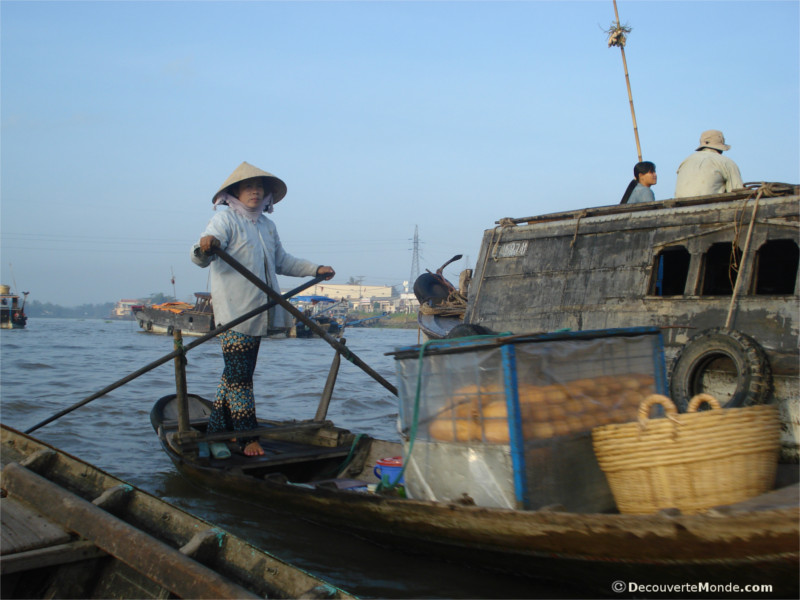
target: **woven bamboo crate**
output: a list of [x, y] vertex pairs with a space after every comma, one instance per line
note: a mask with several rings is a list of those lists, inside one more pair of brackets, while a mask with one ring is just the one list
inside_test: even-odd
[[[699, 512], [710, 507], [742, 501], [773, 489], [780, 447], [780, 424], [777, 407], [769, 405], [722, 409], [716, 399], [707, 394], [701, 394], [691, 399], [687, 413], [679, 414], [669, 398], [654, 394], [645, 399], [640, 406], [638, 422], [595, 427], [592, 432], [593, 446], [599, 465], [605, 474], [620, 512], [628, 514], [650, 514], [666, 508], [677, 508], [686, 513]], [[667, 418], [650, 419], [650, 411], [655, 404], [663, 406]], [[712, 410], [697, 411], [702, 404], [708, 404]]]

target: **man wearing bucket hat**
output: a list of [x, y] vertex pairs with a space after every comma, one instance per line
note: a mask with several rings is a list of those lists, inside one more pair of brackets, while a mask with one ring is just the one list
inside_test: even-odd
[[730, 158], [723, 156], [722, 152], [731, 149], [726, 143], [722, 132], [717, 130], [707, 130], [700, 136], [700, 144], [696, 151], [684, 160], [678, 168], [675, 194], [675, 198], [702, 196], [727, 192], [744, 187], [738, 166]]
[[[228, 206], [227, 210], [218, 211], [210, 220], [198, 243], [192, 247], [192, 262], [202, 267], [210, 267], [210, 285], [216, 325], [224, 324], [251, 310], [269, 303], [268, 296], [227, 264], [209, 252], [212, 247], [220, 247], [274, 289], [279, 290], [277, 275], [306, 276], [323, 275], [330, 280], [335, 274], [334, 269], [291, 256], [283, 248], [274, 223], [263, 213], [273, 213], [273, 206], [285, 197], [288, 188], [281, 179], [244, 161], [226, 180], [212, 198], [215, 211], [218, 206]], [[290, 315], [279, 306], [239, 324], [220, 335], [224, 361], [224, 369], [209, 422], [208, 432], [237, 431], [236, 439], [246, 456], [264, 455], [257, 438], [242, 433], [257, 427], [253, 389], [253, 378], [261, 337], [275, 331], [284, 330], [291, 325]], [[226, 444], [211, 444], [211, 451], [218, 459], [231, 456]]]

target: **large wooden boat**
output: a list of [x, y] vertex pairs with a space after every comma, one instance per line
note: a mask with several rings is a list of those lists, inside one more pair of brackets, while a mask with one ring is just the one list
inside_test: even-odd
[[10, 292], [10, 287], [6, 285], [0, 285], [0, 328], [5, 329], [21, 329], [25, 327], [27, 322], [27, 317], [24, 311], [24, 307], [28, 292], [23, 292], [23, 300], [21, 306], [19, 302], [19, 295]]
[[147, 332], [158, 333], [172, 335], [174, 330], [180, 330], [183, 335], [198, 337], [208, 333], [215, 328], [211, 295], [206, 292], [195, 292], [196, 301], [194, 305], [183, 302], [170, 302], [152, 305], [133, 306], [131, 310], [140, 327]]
[[[459, 291], [468, 298], [466, 306], [455, 318], [440, 314], [429, 317], [420, 314], [430, 338], [488, 332], [549, 332], [567, 329], [577, 331], [622, 327], [656, 326], [663, 330], [670, 396], [682, 411], [691, 397], [707, 391], [729, 407], [773, 402], [781, 410], [783, 459], [797, 462], [800, 437], [800, 359], [798, 339], [800, 296], [798, 232], [800, 225], [800, 186], [762, 182], [731, 193], [640, 204], [607, 206], [529, 217], [501, 219], [496, 227], [485, 231], [474, 273], [468, 286]], [[448, 334], [452, 325], [463, 325]]]
[[[402, 489], [389, 486], [383, 491], [374, 469], [382, 458], [403, 455], [403, 445], [352, 433], [323, 420], [281, 422], [262, 420], [257, 431], [266, 453], [263, 457], [247, 457], [231, 443], [232, 457], [217, 460], [203, 444], [227, 443], [231, 433], [206, 433], [211, 404], [199, 396], [188, 395], [184, 410], [174, 395], [158, 400], [151, 412], [151, 422], [166, 453], [181, 473], [198, 484], [282, 510], [297, 512], [306, 518], [350, 530], [362, 536], [453, 561], [464, 561], [483, 567], [575, 584], [594, 594], [642, 597], [641, 590], [617, 589], [618, 582], [639, 582], [654, 586], [698, 582], [701, 588], [682, 588], [680, 596], [730, 596], [732, 584], [754, 590], [765, 597], [796, 597], [798, 590], [798, 547], [800, 514], [796, 465], [782, 465], [776, 489], [760, 497], [696, 514], [682, 514], [674, 509], [648, 515], [569, 511], [562, 506], [546, 506], [531, 510], [477, 506], [468, 497], [443, 502], [405, 498]], [[669, 590], [651, 588], [645, 597], [670, 596]]]
[[8, 427], [2, 425], [2, 544], [0, 565], [3, 598], [351, 598], [347, 593], [188, 513], [51, 446]]

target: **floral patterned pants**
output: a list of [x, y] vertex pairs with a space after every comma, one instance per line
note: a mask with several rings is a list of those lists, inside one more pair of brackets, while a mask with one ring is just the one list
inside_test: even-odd
[[[209, 420], [208, 432], [213, 433], [225, 431], [241, 432], [251, 430], [257, 427], [253, 389], [253, 375], [255, 370], [260, 343], [260, 338], [229, 330], [220, 335], [224, 364], [224, 369], [213, 406], [213, 410]], [[244, 437], [237, 435], [237, 442], [243, 448], [258, 437]]]

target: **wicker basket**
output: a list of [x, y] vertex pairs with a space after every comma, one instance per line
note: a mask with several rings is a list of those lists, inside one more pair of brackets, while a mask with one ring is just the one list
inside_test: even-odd
[[[639, 409], [639, 422], [595, 427], [592, 432], [594, 450], [599, 464], [605, 474], [620, 512], [630, 514], [648, 514], [667, 508], [677, 508], [686, 513], [698, 512], [710, 507], [738, 502], [764, 493], [774, 486], [779, 450], [780, 423], [777, 408], [771, 404], [739, 408], [721, 409], [719, 403], [709, 394], [699, 394], [690, 401], [687, 413], [679, 414], [668, 397], [653, 394], [642, 402]], [[650, 410], [656, 404], [664, 407], [666, 418], [650, 419]], [[708, 403], [712, 410], [697, 412], [698, 406]]]

